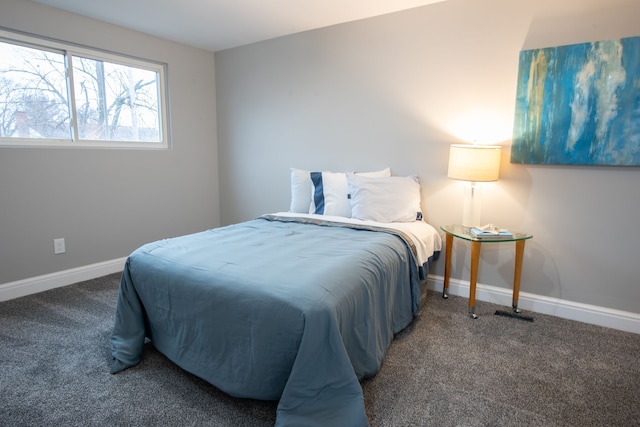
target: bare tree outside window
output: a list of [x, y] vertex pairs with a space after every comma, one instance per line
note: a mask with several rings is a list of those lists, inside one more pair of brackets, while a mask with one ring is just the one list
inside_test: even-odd
[[76, 108], [78, 120], [79, 138], [92, 140], [151, 141], [158, 141], [160, 137], [158, 119], [157, 73], [151, 71], [85, 58], [73, 56], [73, 62]]
[[0, 137], [70, 139], [71, 135], [70, 125], [71, 121], [70, 117], [65, 67], [65, 58], [63, 54], [4, 43], [0, 43]]
[[0, 40], [0, 143], [4, 138], [13, 139], [86, 141], [107, 141], [160, 143], [164, 142], [160, 97], [161, 78], [158, 71], [101, 59], [99, 55], [91, 56], [72, 54], [65, 50], [48, 49], [22, 43]]

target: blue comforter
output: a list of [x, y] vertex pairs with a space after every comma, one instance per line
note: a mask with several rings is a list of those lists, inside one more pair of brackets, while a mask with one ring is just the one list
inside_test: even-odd
[[396, 233], [311, 224], [265, 217], [239, 224], [148, 244], [133, 252], [127, 260], [122, 276], [112, 338], [112, 374], [140, 363], [145, 336], [162, 353], [182, 368], [204, 379], [232, 396], [279, 401], [276, 426], [368, 426], [360, 380], [377, 373], [394, 334], [406, 327], [417, 313], [419, 294], [418, 268], [409, 244]]

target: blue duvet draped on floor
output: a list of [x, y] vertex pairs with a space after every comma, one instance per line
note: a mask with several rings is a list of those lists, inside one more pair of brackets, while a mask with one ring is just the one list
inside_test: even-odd
[[130, 254], [122, 275], [112, 339], [113, 374], [140, 363], [145, 336], [162, 353], [182, 368], [204, 379], [232, 396], [278, 401], [277, 426], [368, 426], [360, 379], [377, 374], [394, 334], [406, 327], [417, 313], [420, 286], [417, 265], [409, 245], [396, 233], [328, 226], [261, 218], [243, 223], [147, 244]]

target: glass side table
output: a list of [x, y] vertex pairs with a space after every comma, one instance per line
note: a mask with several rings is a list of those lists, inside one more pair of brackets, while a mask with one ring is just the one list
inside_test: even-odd
[[469, 302], [469, 313], [472, 318], [477, 318], [475, 311], [476, 286], [481, 243], [515, 242], [516, 249], [513, 286], [513, 291], [512, 306], [515, 313], [520, 313], [518, 306], [518, 300], [520, 287], [521, 273], [525, 243], [529, 239], [533, 237], [531, 234], [514, 232], [512, 238], [498, 238], [494, 239], [484, 237], [480, 239], [473, 237], [470, 233], [470, 227], [458, 225], [441, 226], [441, 228], [446, 234], [446, 244], [445, 273], [443, 291], [443, 298], [448, 298], [448, 289], [451, 270], [451, 256], [454, 237], [472, 242], [471, 243], [470, 289]]

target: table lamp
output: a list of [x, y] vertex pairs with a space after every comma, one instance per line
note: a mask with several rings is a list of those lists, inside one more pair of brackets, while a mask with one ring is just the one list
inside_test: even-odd
[[464, 191], [463, 214], [463, 226], [480, 226], [481, 200], [481, 186], [476, 183], [482, 182], [497, 181], [499, 177], [499, 172], [501, 152], [501, 146], [496, 146], [461, 144], [455, 144], [450, 146], [450, 151], [448, 169], [448, 177], [457, 180], [468, 181], [468, 185], [465, 185]]

